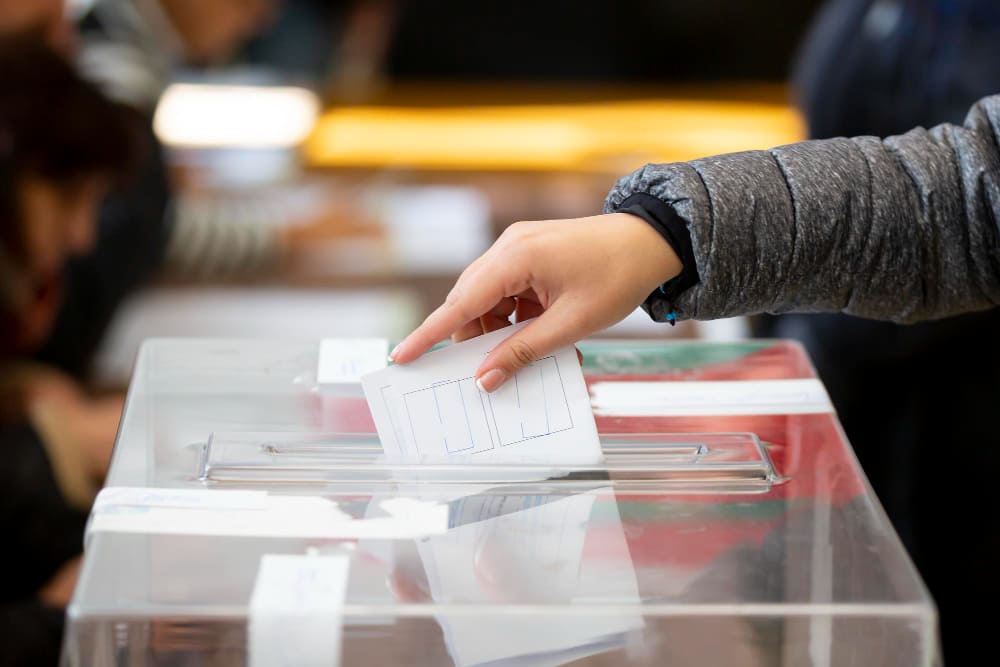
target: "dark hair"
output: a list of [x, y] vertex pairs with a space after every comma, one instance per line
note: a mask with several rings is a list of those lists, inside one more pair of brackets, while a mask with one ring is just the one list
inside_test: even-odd
[[0, 279], [8, 284], [0, 286], [0, 345], [0, 359], [15, 333], [10, 331], [11, 305], [4, 293], [13, 288], [10, 282], [25, 254], [21, 220], [19, 188], [27, 177], [39, 178], [56, 186], [70, 186], [83, 177], [96, 174], [120, 180], [138, 166], [143, 127], [139, 113], [106, 98], [91, 84], [82, 78], [64, 57], [47, 47], [40, 37], [28, 33], [16, 36], [0, 37]]

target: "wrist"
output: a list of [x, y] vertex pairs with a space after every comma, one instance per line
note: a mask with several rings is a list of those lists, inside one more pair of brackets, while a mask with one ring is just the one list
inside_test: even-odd
[[[663, 241], [670, 246], [678, 260], [650, 292], [642, 306], [656, 320], [674, 323], [679, 317], [676, 307], [682, 295], [701, 281], [695, 259], [693, 240], [687, 222], [676, 211], [672, 205], [646, 192], [635, 192], [622, 201], [616, 208], [617, 212], [630, 213], [640, 218], [659, 234]], [[675, 270], [679, 264], [680, 270]]]
[[629, 247], [628, 258], [641, 273], [639, 281], [643, 290], [648, 293], [680, 275], [684, 268], [681, 258], [673, 247], [644, 218], [629, 212], [608, 213], [615, 225], [621, 229]]

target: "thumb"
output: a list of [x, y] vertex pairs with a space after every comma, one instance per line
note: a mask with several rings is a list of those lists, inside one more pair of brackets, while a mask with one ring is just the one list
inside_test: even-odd
[[526, 326], [507, 338], [490, 352], [476, 373], [476, 381], [479, 388], [487, 392], [493, 392], [524, 367], [564, 346], [574, 342], [587, 332], [576, 331], [576, 327], [568, 326], [562, 311], [568, 310], [565, 306], [561, 307], [557, 303]]

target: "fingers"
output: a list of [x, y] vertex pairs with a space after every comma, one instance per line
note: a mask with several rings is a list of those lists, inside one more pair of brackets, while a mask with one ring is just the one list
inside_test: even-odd
[[517, 307], [515, 299], [510, 297], [505, 297], [487, 313], [475, 320], [469, 322], [452, 335], [453, 342], [461, 342], [480, 335], [491, 332], [510, 325], [510, 316]]
[[557, 302], [526, 326], [506, 339], [491, 351], [476, 373], [477, 383], [481, 389], [490, 393], [501, 386], [520, 369], [564, 346], [572, 343], [589, 333], [576, 324], [579, 320], [566, 299]]
[[474, 262], [459, 278], [443, 304], [427, 317], [422, 324], [401, 342], [389, 355], [395, 363], [406, 363], [417, 358], [433, 345], [457, 332], [465, 336], [473, 332], [474, 327], [463, 330], [465, 326], [483, 316], [483, 331], [494, 330], [510, 323], [508, 318], [516, 306], [513, 296], [524, 290], [525, 272], [517, 270], [521, 263], [508, 256], [497, 255], [492, 248], [488, 253]]
[[38, 591], [38, 597], [48, 606], [59, 608], [65, 608], [69, 603], [78, 578], [82, 560], [78, 557], [62, 565], [55, 575]]
[[467, 323], [451, 335], [452, 342], [458, 343], [482, 335], [485, 331], [485, 327], [482, 321], [483, 318], [478, 318]]
[[517, 299], [516, 314], [516, 321], [520, 322], [540, 316], [544, 312], [545, 308], [539, 303], [536, 296], [532, 293], [522, 295]]
[[476, 271], [471, 273], [467, 271], [459, 279], [446, 301], [426, 318], [423, 323], [400, 343], [390, 354], [390, 358], [397, 363], [406, 363], [417, 358], [433, 345], [457, 332], [465, 335], [474, 331], [474, 327], [463, 328], [477, 321], [484, 314], [499, 306], [505, 297], [502, 277], [499, 272]]

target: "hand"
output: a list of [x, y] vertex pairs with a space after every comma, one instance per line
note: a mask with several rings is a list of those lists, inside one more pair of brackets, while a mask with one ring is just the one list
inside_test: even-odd
[[401, 364], [412, 361], [436, 343], [450, 335], [458, 341], [509, 325], [512, 313], [519, 319], [538, 318], [492, 350], [475, 374], [480, 387], [493, 392], [521, 368], [550, 353], [620, 321], [642, 303], [657, 286], [681, 273], [681, 261], [667, 242], [641, 218], [624, 212], [571, 220], [520, 222], [509, 227], [489, 250], [464, 271], [442, 305], [392, 351], [392, 360]]
[[92, 501], [91, 489], [102, 482], [109, 464], [124, 402], [124, 395], [115, 393], [101, 396], [88, 396], [77, 381], [59, 371], [39, 365], [23, 365], [4, 379], [10, 392], [17, 397], [24, 414], [44, 441], [62, 490], [85, 507]]
[[77, 557], [64, 564], [38, 592], [38, 596], [42, 603], [50, 607], [61, 609], [67, 607], [70, 601], [78, 579], [81, 565], [81, 558]]

